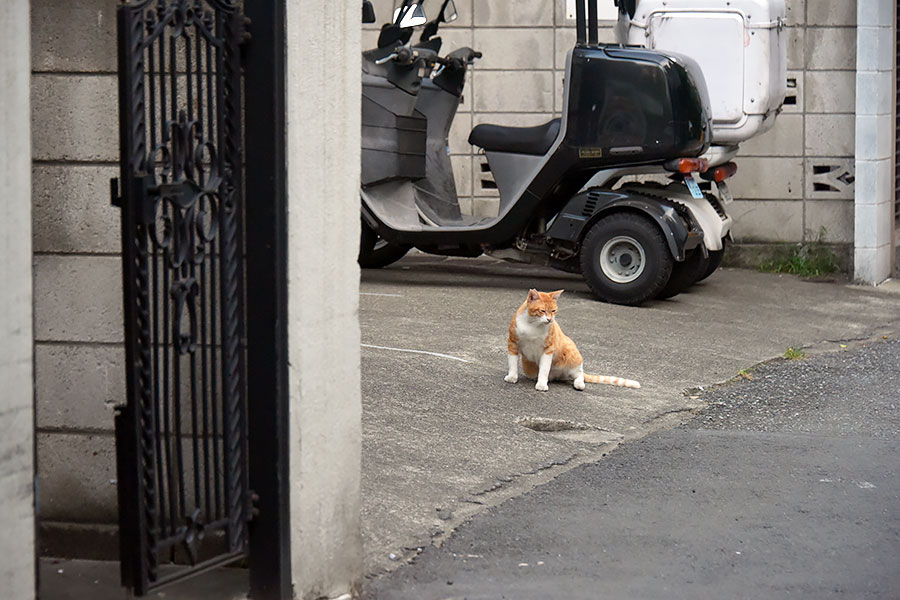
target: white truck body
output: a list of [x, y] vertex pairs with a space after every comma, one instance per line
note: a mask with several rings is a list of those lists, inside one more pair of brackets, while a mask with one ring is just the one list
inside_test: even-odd
[[711, 104], [713, 124], [712, 143], [721, 146], [734, 146], [766, 131], [773, 125], [786, 96], [786, 53], [785, 0], [638, 0], [634, 18], [621, 15], [617, 28], [617, 41], [622, 44], [639, 46], [687, 55], [699, 63], [705, 78]]

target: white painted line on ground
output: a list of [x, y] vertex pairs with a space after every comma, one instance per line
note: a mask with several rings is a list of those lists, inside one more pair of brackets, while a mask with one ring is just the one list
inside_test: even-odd
[[454, 360], [465, 363], [469, 363], [470, 361], [457, 357], [445, 354], [420, 350], [387, 347], [367, 344], [361, 344], [361, 346], [366, 348], [388, 350], [402, 352], [424, 354]]
[[403, 295], [401, 294], [379, 293], [369, 292], [359, 292], [360, 295], [378, 296], [389, 297], [403, 297]]

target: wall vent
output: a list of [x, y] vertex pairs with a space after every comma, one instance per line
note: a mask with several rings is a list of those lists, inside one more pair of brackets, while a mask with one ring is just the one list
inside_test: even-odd
[[853, 159], [843, 158], [815, 158], [806, 160], [806, 197], [811, 200], [824, 199], [846, 199], [850, 200], [854, 198], [855, 164]]

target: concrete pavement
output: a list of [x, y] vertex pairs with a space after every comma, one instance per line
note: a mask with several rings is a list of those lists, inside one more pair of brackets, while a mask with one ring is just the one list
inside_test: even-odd
[[[389, 268], [362, 273], [360, 318], [363, 344], [363, 527], [367, 574], [374, 575], [397, 567], [433, 543], [439, 544], [462, 522], [505, 500], [520, 495], [578, 465], [597, 460], [620, 444], [678, 424], [703, 402], [685, 389], [728, 381], [741, 370], [783, 354], [788, 347], [808, 347], [818, 352], [894, 333], [900, 324], [900, 295], [888, 290], [802, 281], [794, 277], [723, 269], [689, 293], [638, 308], [609, 305], [594, 301], [580, 277], [545, 269], [503, 263], [489, 259], [446, 259], [413, 254]], [[564, 288], [558, 321], [581, 349], [588, 371], [640, 380], [640, 391], [591, 384], [583, 393], [559, 382], [542, 394], [525, 377], [513, 385], [503, 382], [506, 366], [505, 338], [507, 323], [531, 286], [545, 291]], [[546, 422], [560, 431], [536, 431], [524, 425]]]
[[370, 583], [363, 597], [373, 600], [542, 600], [554, 597], [579, 600], [624, 599], [658, 600], [900, 598], [900, 352], [900, 341], [880, 341], [861, 349], [847, 349], [801, 361], [770, 363], [752, 371], [752, 380], [742, 380], [702, 396], [710, 406], [686, 425], [622, 445], [605, 460], [582, 466], [463, 525], [441, 548], [430, 547], [411, 565]]
[[[135, 598], [120, 583], [119, 563], [110, 561], [78, 560], [42, 558], [39, 567], [39, 600], [129, 600]], [[248, 570], [240, 568], [217, 568], [149, 593], [145, 598], [152, 600], [246, 600], [249, 583]], [[172, 572], [182, 567], [167, 565], [160, 568], [163, 573]], [[0, 593], [0, 598], [14, 600]]]

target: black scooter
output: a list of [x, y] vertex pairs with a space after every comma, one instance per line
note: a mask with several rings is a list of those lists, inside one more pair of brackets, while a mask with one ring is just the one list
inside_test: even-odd
[[404, 255], [411, 246], [432, 254], [475, 257], [483, 253], [582, 273], [595, 295], [603, 301], [635, 305], [651, 298], [674, 295], [670, 283], [674, 266], [696, 252], [703, 252], [703, 228], [683, 205], [647, 195], [605, 188], [582, 188], [598, 173], [647, 167], [666, 168], [677, 178], [706, 170], [706, 161], [698, 158], [708, 148], [711, 129], [709, 104], [701, 71], [691, 59], [648, 50], [597, 44], [596, 4], [577, 2], [577, 44], [567, 57], [562, 117], [536, 127], [475, 126], [468, 141], [484, 150], [501, 198], [497, 217], [468, 216], [460, 211], [448, 149], [448, 134], [462, 94], [467, 68], [479, 54], [465, 47], [440, 58], [440, 39], [433, 37], [440, 23], [450, 20], [455, 12], [451, 0], [444, 0], [438, 19], [427, 24], [419, 44], [409, 45], [412, 27], [424, 23], [423, 0], [403, 0], [392, 23], [382, 30], [378, 48], [363, 53], [362, 162], [361, 192], [363, 229], [360, 252], [361, 266], [384, 266]]

